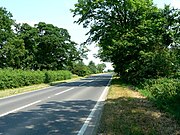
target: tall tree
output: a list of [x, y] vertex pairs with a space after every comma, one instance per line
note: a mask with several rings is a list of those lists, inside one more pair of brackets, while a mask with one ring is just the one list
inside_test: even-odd
[[91, 74], [96, 74], [97, 72], [97, 68], [94, 62], [92, 61], [90, 61], [88, 65], [89, 68], [91, 72]]
[[25, 42], [24, 43], [24, 44], [26, 51], [23, 61], [23, 64], [22, 64], [25, 69], [37, 69], [37, 63], [38, 65], [36, 57], [38, 53], [38, 37], [39, 39], [38, 30], [34, 27], [33, 27], [26, 23], [21, 23], [23, 24], [17, 24], [15, 25], [16, 29], [16, 35]]
[[12, 67], [13, 68], [17, 69], [21, 69], [23, 68], [22, 64], [23, 66], [23, 58], [25, 54], [24, 42], [23, 40], [16, 37], [13, 37], [8, 39], [6, 44], [4, 44], [2, 49], [0, 49], [0, 53], [3, 57], [4, 55], [4, 59], [1, 59], [2, 64], [2, 68]]
[[67, 66], [72, 64], [72, 62], [80, 58], [79, 53], [76, 48], [76, 43], [71, 41], [70, 36], [67, 30], [65, 29], [56, 27], [51, 24], [48, 24], [41, 22], [40, 23], [36, 25], [36, 27], [38, 30], [39, 37], [38, 42], [38, 51], [37, 58], [39, 69], [52, 69], [54, 70], [59, 69], [63, 69], [67, 68]]
[[9, 12], [4, 8], [0, 7], [0, 48], [2, 48], [5, 43], [6, 43], [8, 38], [12, 36], [13, 32], [12, 29], [13, 23], [14, 25], [14, 20], [12, 18], [12, 14]]
[[[88, 42], [94, 42], [92, 41], [98, 42], [98, 45], [100, 48], [99, 56], [104, 60], [111, 61], [114, 65], [116, 72], [120, 73], [123, 78], [129, 81], [135, 82], [142, 78], [148, 78], [160, 76], [164, 76], [168, 75], [166, 71], [161, 68], [156, 69], [157, 65], [155, 64], [159, 64], [158, 67], [162, 66], [161, 63], [167, 63], [168, 67], [166, 69], [172, 69], [171, 72], [174, 70], [172, 65], [174, 60], [173, 57], [169, 57], [171, 55], [164, 55], [158, 56], [164, 52], [169, 53], [168, 47], [174, 42], [174, 36], [178, 34], [170, 35], [172, 34], [169, 29], [176, 23], [177, 27], [180, 24], [174, 21], [178, 17], [178, 11], [166, 8], [162, 10], [153, 5], [152, 0], [79, 0], [77, 4], [75, 5], [75, 9], [73, 10], [74, 16], [80, 16], [76, 23], [82, 23], [85, 28], [90, 26], [89, 36]], [[173, 59], [168, 59], [168, 63], [165, 58], [162, 58], [160, 64], [156, 58], [165, 56]], [[157, 60], [153, 65], [152, 60]]]
[[95, 67], [97, 67], [97, 71], [100, 73], [104, 72], [103, 71], [106, 67], [107, 66], [103, 63], [101, 64], [99, 64]]
[[8, 38], [12, 38], [10, 37], [14, 36], [12, 29], [13, 23], [14, 25], [14, 20], [12, 18], [12, 14], [9, 12], [4, 8], [0, 7], [0, 68], [3, 68], [5, 66], [7, 59], [6, 60], [6, 55], [5, 50], [7, 49], [4, 49], [4, 45], [6, 45], [8, 41]]

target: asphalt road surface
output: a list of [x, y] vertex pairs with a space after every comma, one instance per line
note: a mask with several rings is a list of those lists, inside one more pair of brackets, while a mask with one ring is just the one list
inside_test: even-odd
[[102, 74], [100, 75], [96, 75], [83, 79], [74, 82], [66, 83], [31, 92], [26, 93], [6, 98], [0, 99], [0, 135], [74, 135], [93, 134], [92, 130], [98, 124], [95, 122], [92, 122], [99, 118], [97, 112], [101, 110], [103, 101], [107, 93], [107, 86], [110, 81], [112, 74]]

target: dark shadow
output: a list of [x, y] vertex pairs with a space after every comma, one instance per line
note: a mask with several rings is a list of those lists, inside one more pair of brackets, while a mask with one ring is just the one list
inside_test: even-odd
[[87, 100], [80, 100], [76, 101], [69, 101], [59, 102], [55, 101], [44, 103], [46, 104], [39, 105], [37, 109], [36, 109], [14, 113], [8, 115], [0, 118], [0, 135], [73, 135], [77, 134], [83, 124], [85, 119], [87, 118], [90, 113], [90, 111], [94, 106], [96, 103], [95, 101]]
[[58, 87], [64, 86], [71, 87], [85, 87], [83, 86], [90, 87], [102, 87], [107, 86], [108, 83], [111, 77], [111, 75], [102, 75], [104, 76], [100, 75], [95, 75], [97, 76], [92, 76], [85, 78], [82, 79], [78, 81], [65, 83], [61, 83], [53, 86]]

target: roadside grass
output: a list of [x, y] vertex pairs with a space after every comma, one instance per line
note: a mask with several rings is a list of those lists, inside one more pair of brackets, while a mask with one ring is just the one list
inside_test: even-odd
[[40, 89], [45, 88], [56, 85], [63, 83], [65, 83], [77, 80], [83, 77], [79, 77], [76, 75], [74, 75], [73, 74], [72, 79], [64, 80], [53, 82], [46, 84], [45, 83], [28, 86], [25, 86], [20, 88], [16, 88], [10, 89], [0, 90], [0, 98], [6, 97], [22, 93], [27, 92], [28, 92]]
[[174, 118], [168, 114], [159, 110], [158, 108], [153, 105], [151, 101], [150, 101], [138, 92], [134, 90], [130, 87], [122, 83], [119, 79], [120, 78], [114, 78], [112, 81], [110, 89], [107, 100], [106, 100], [102, 116], [101, 117], [100, 123], [97, 135], [180, 135], [180, 126]]

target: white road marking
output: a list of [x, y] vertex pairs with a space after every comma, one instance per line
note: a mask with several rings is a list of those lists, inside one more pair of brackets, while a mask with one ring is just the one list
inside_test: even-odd
[[75, 88], [73, 87], [74, 88], [70, 88], [66, 90], [55, 94], [55, 96], [62, 94]]
[[20, 110], [28, 107], [36, 104], [42, 101], [43, 100], [39, 100], [37, 101], [36, 101], [32, 103], [26, 105], [15, 109], [2, 114], [0, 114], [0, 117], [2, 117], [11, 113], [12, 113], [16, 112]]
[[78, 86], [81, 86], [85, 84], [87, 84], [87, 82], [81, 84]]
[[110, 83], [112, 79], [113, 78], [111, 78], [108, 83], [103, 92], [99, 98], [96, 104], [87, 118], [83, 125], [78, 133], [78, 135], [83, 135], [85, 132], [88, 126], [88, 125], [92, 119], [96, 110], [97, 110], [99, 105], [100, 105], [101, 102], [105, 100], [104, 97], [106, 95], [109, 88]]
[[80, 86], [87, 84], [89, 82], [93, 82], [95, 80], [92, 80], [88, 81], [79, 85]]
[[[44, 100], [40, 100], [33, 102], [23, 106], [15, 109], [2, 114], [0, 114], [0, 117], [2, 117], [11, 113], [13, 113], [28, 107], [36, 104], [43, 101]], [[64, 91], [58, 92], [60, 93], [55, 94], [55, 96], [59, 95], [71, 90], [75, 88], [74, 87], [69, 89], [68, 89]], [[54, 97], [54, 96], [50, 96], [46, 98], [49, 98], [47, 99]]]

